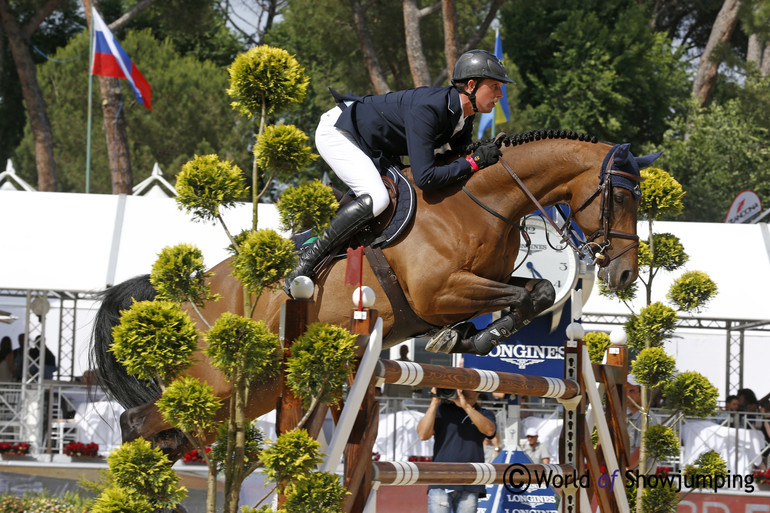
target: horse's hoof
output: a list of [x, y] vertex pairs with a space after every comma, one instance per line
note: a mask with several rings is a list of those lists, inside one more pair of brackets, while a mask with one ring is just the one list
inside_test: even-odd
[[446, 328], [430, 339], [430, 341], [426, 344], [425, 349], [428, 351], [440, 353], [451, 353], [459, 339], [459, 332], [452, 328]]

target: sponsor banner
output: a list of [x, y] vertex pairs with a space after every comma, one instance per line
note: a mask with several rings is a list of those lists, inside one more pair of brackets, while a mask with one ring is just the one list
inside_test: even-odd
[[754, 192], [749, 190], [745, 190], [738, 193], [729, 208], [725, 219], [725, 223], [742, 223], [746, 222], [753, 217], [762, 211], [760, 197]]
[[[464, 367], [538, 376], [564, 378], [564, 343], [567, 339], [566, 328], [570, 322], [571, 300], [567, 300], [563, 307], [564, 315], [557, 311], [554, 315], [561, 315], [560, 322], [554, 331], [549, 333], [551, 326], [551, 313], [538, 317], [496, 347], [487, 356], [464, 355]], [[472, 320], [477, 328], [483, 328], [491, 322], [491, 314], [487, 314]]]

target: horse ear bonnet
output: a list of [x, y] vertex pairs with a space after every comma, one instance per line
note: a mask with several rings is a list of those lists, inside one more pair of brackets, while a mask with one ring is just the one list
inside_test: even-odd
[[[634, 176], [641, 176], [640, 170], [647, 167], [663, 153], [659, 152], [641, 157], [635, 157], [630, 151], [630, 144], [626, 143], [621, 145], [617, 145], [610, 151], [608, 155], [612, 154], [613, 150], [617, 149], [614, 155], [612, 168], [616, 170], [624, 172]], [[620, 187], [629, 190], [638, 201], [641, 197], [640, 183], [619, 175], [612, 175], [611, 179], [613, 186]], [[602, 170], [602, 181], [604, 178], [604, 168], [606, 165], [606, 158]]]

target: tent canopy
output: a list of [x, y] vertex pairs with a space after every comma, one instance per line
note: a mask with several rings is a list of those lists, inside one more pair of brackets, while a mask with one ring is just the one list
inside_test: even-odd
[[[229, 256], [226, 249], [230, 242], [219, 224], [194, 222], [192, 216], [181, 210], [173, 199], [141, 196], [55, 193], [19, 191], [0, 191], [0, 218], [4, 219], [3, 236], [6, 242], [0, 256], [0, 289], [23, 290], [45, 290], [79, 292], [96, 292], [137, 275], [149, 273], [159, 253], [164, 247], [184, 243], [194, 244], [203, 252], [205, 266], [211, 267]], [[240, 204], [223, 212], [223, 217], [230, 231], [234, 235], [251, 226], [252, 204]], [[260, 204], [259, 209], [259, 228], [278, 228], [278, 215], [274, 205]]]

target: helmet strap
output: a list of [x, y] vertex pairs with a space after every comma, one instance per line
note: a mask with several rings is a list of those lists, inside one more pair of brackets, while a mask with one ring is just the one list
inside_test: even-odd
[[465, 89], [467, 82], [458, 84], [462, 87], [457, 87], [459, 92], [468, 96], [474, 111], [474, 113], [478, 112], [476, 101], [476, 93], [479, 87], [482, 80], [474, 79], [476, 81], [475, 86], [472, 92], [468, 93]]

